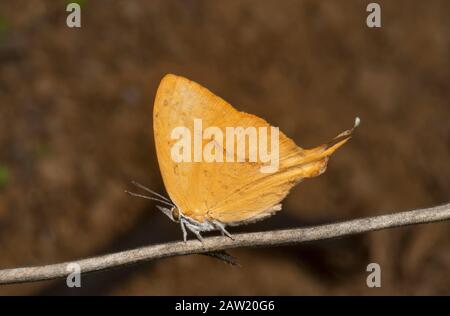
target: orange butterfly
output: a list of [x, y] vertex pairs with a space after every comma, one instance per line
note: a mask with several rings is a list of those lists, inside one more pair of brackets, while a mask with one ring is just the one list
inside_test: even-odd
[[[264, 120], [254, 115], [238, 111], [228, 103], [197, 83], [176, 75], [168, 74], [162, 80], [157, 91], [153, 112], [153, 123], [156, 148], [159, 165], [164, 183], [171, 200], [136, 183], [141, 188], [157, 196], [147, 197], [139, 194], [129, 193], [161, 202], [170, 207], [157, 207], [173, 221], [180, 223], [185, 242], [187, 235], [186, 228], [193, 232], [199, 240], [203, 240], [200, 232], [218, 230], [224, 235], [232, 237], [225, 227], [239, 225], [256, 221], [270, 216], [281, 209], [281, 202], [293, 187], [303, 179], [318, 176], [324, 172], [330, 155], [349, 140], [353, 131], [359, 123], [359, 118], [356, 118], [354, 127], [338, 135], [329, 143], [310, 149], [302, 149], [280, 131], [277, 135], [278, 147], [277, 170], [271, 173], [260, 172], [264, 162], [260, 157], [251, 161], [247, 158], [239, 160], [238, 144], [233, 143], [231, 147], [225, 147], [222, 140], [218, 139], [219, 131], [232, 127], [274, 129], [271, 125]], [[216, 132], [208, 138], [201, 135], [196, 145], [207, 149], [209, 143], [217, 161], [185, 160], [174, 159], [174, 148], [180, 144], [180, 138], [174, 138], [174, 131], [183, 126], [195, 140], [195, 120], [201, 120], [203, 127], [214, 127]], [[242, 147], [249, 156], [252, 149], [249, 141]], [[187, 146], [188, 151], [183, 153], [185, 158], [192, 158], [191, 148]], [[272, 133], [267, 142], [275, 140]], [[220, 160], [222, 153], [226, 158]]]

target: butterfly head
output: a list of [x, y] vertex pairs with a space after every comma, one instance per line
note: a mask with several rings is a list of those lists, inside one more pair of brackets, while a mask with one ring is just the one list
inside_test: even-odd
[[157, 205], [157, 208], [160, 210], [173, 221], [175, 222], [179, 222], [180, 218], [180, 213], [179, 209], [175, 206], [174, 206], [171, 208], [164, 207]]

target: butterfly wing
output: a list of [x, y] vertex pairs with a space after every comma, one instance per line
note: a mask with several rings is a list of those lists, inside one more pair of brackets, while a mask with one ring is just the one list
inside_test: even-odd
[[[340, 134], [332, 143], [307, 150], [299, 147], [283, 133], [279, 132], [279, 169], [274, 173], [262, 173], [260, 169], [263, 165], [262, 161], [253, 162], [225, 162], [221, 163], [195, 162], [175, 162], [171, 156], [171, 148], [178, 141], [171, 138], [172, 129], [182, 126], [187, 127], [190, 131], [194, 131], [194, 119], [202, 119], [203, 130], [210, 126], [215, 126], [225, 131], [226, 127], [266, 127], [270, 131], [270, 125], [266, 121], [251, 114], [238, 111], [225, 101], [200, 85], [185, 78], [169, 74], [162, 79], [155, 100], [153, 118], [155, 141], [158, 160], [164, 183], [171, 198], [184, 215], [201, 222], [205, 220], [215, 220], [228, 224], [237, 224], [262, 218], [280, 209], [279, 205], [292, 187], [304, 178], [317, 176], [325, 171], [329, 156], [347, 141], [352, 130]], [[221, 150], [227, 155], [227, 148], [222, 144]], [[210, 141], [203, 139], [203, 145]], [[247, 154], [249, 149], [247, 141], [246, 148]], [[269, 132], [268, 143], [271, 141]]]
[[315, 151], [305, 152], [301, 155], [296, 156], [295, 159], [286, 159], [280, 149], [280, 168], [276, 173], [263, 175], [264, 174], [257, 174], [259, 170], [245, 176], [248, 181], [240, 187], [229, 193], [227, 197], [218, 203], [208, 211], [209, 217], [224, 223], [236, 225], [245, 222], [256, 220], [272, 214], [277, 211], [281, 210], [281, 204], [279, 204], [286, 196], [292, 187], [299, 183], [303, 179], [317, 176], [323, 173], [326, 169], [328, 158], [336, 149], [344, 144], [349, 139], [347, 138], [328, 148], [323, 147]]

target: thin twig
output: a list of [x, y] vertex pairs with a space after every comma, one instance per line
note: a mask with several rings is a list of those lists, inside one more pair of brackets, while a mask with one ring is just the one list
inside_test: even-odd
[[190, 240], [186, 242], [172, 242], [164, 244], [153, 245], [125, 251], [81, 260], [50, 265], [0, 270], [0, 284], [6, 284], [38, 281], [66, 277], [71, 271], [67, 271], [68, 263], [78, 263], [82, 273], [97, 271], [163, 258], [183, 255], [222, 251], [228, 249], [247, 247], [278, 246], [339, 237], [390, 228], [415, 224], [427, 223], [446, 220], [450, 220], [450, 203], [440, 206], [415, 210], [348, 221], [306, 228], [249, 233], [234, 235], [234, 241], [227, 237], [213, 237], [205, 238], [202, 244], [199, 240]]

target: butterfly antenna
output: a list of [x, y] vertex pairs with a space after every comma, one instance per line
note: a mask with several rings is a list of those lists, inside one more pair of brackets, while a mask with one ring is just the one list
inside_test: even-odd
[[171, 207], [174, 207], [175, 205], [167, 201], [160, 199], [149, 196], [144, 195], [132, 192], [125, 190], [125, 192], [132, 196], [136, 197], [140, 197], [142, 198], [151, 200], [159, 202], [167, 205]]
[[141, 184], [135, 181], [131, 181], [131, 183], [139, 188], [144, 190], [155, 195], [160, 198], [168, 202], [172, 202], [168, 198], [162, 195], [157, 193]]

